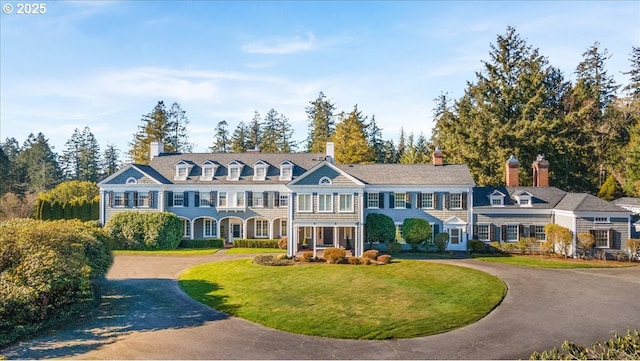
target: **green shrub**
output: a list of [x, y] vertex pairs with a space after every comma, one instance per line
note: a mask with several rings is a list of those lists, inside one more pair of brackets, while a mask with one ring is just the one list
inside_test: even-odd
[[513, 243], [505, 243], [501, 245], [501, 249], [503, 253], [510, 254], [514, 253], [517, 248], [518, 248], [517, 244]]
[[537, 240], [533, 237], [521, 237], [518, 241], [516, 247], [524, 254], [530, 254], [534, 245], [536, 244]]
[[374, 243], [383, 243], [392, 241], [395, 236], [396, 228], [393, 219], [386, 215], [377, 213], [369, 213], [366, 218], [365, 224], [367, 239], [370, 249]]
[[419, 246], [427, 242], [431, 237], [432, 230], [430, 225], [428, 221], [423, 219], [417, 218], [408, 218], [403, 221], [402, 229], [403, 237], [406, 243], [410, 244], [413, 251], [418, 251]]
[[278, 244], [280, 240], [272, 239], [236, 239], [232, 242], [234, 247], [243, 248], [279, 248]]
[[340, 263], [344, 261], [346, 256], [346, 251], [343, 249], [332, 247], [330, 247], [325, 249], [323, 253], [323, 257], [327, 263], [334, 264]]
[[106, 243], [108, 237], [106, 233], [92, 225], [75, 220], [42, 221], [27, 219], [14, 219], [0, 223], [0, 301], [0, 348], [16, 340], [46, 327], [65, 322], [75, 317], [94, 304], [98, 296], [98, 281], [102, 279], [113, 262], [113, 258]]
[[447, 233], [439, 233], [435, 235], [434, 241], [437, 248], [440, 253], [444, 253], [449, 243], [449, 234]]
[[285, 250], [288, 248], [288, 237], [284, 236], [279, 239], [281, 240], [278, 240], [278, 248]]
[[391, 259], [391, 256], [389, 255], [380, 255], [379, 257], [378, 255], [377, 261], [383, 264], [387, 264], [390, 263]]
[[224, 240], [220, 239], [212, 238], [206, 238], [204, 239], [182, 239], [178, 247], [187, 249], [200, 248], [224, 248]]
[[402, 246], [397, 242], [389, 242], [387, 245], [387, 252], [390, 254], [398, 254], [402, 252]]
[[285, 257], [279, 257], [283, 255], [258, 255], [254, 257], [253, 263], [260, 265], [267, 266], [286, 266], [293, 265], [294, 261]]
[[468, 250], [473, 253], [486, 253], [487, 251], [487, 245], [483, 241], [475, 239], [473, 239], [468, 242]]
[[376, 260], [377, 256], [378, 258], [379, 251], [374, 249], [372, 249], [364, 252], [362, 256], [364, 258], [368, 258], [372, 260]]
[[626, 336], [622, 337], [617, 334], [612, 338], [603, 344], [597, 342], [590, 346], [579, 345], [569, 341], [565, 341], [561, 346], [561, 351], [556, 348], [541, 353], [535, 352], [531, 355], [530, 360], [640, 360], [640, 333], [637, 329], [633, 331], [628, 331]]
[[114, 249], [153, 250], [160, 250], [173, 249], [177, 248], [182, 239], [183, 232], [181, 220], [175, 214], [167, 212], [144, 212], [126, 211], [117, 213], [109, 220], [105, 226], [105, 230], [113, 239], [115, 243]]

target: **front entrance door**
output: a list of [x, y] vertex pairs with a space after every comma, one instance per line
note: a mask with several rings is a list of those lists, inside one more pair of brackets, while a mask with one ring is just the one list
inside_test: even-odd
[[233, 244], [233, 240], [236, 239], [241, 238], [241, 224], [234, 223], [232, 224], [231, 225], [231, 231], [229, 234], [229, 238], [228, 242]]

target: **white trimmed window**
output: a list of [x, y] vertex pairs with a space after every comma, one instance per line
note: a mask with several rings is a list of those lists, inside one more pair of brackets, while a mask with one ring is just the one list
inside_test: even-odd
[[609, 217], [595, 217], [594, 219], [594, 223], [610, 223], [610, 221]]
[[268, 232], [269, 224], [268, 220], [255, 220], [255, 237], [258, 238], [267, 238], [268, 236]]
[[329, 178], [325, 176], [320, 179], [318, 184], [321, 185], [330, 185], [332, 184], [332, 180]]
[[353, 194], [340, 194], [339, 197], [339, 212], [353, 212]]
[[293, 166], [290, 164], [282, 164], [280, 170], [280, 180], [291, 180], [292, 178], [292, 172]]
[[137, 180], [135, 178], [131, 177], [130, 177], [126, 180], [126, 184], [137, 184]]
[[262, 192], [253, 192], [252, 199], [252, 207], [264, 207], [264, 193]]
[[240, 177], [242, 166], [237, 164], [230, 164], [228, 168], [228, 180], [236, 181], [240, 179]]
[[203, 231], [203, 236], [206, 237], [215, 237], [217, 236], [216, 231], [217, 224], [216, 220], [210, 219], [204, 219], [203, 226], [204, 230]]
[[506, 225], [506, 241], [517, 241], [518, 239], [518, 225]]
[[420, 208], [434, 208], [433, 199], [433, 193], [422, 193], [421, 196], [421, 201]]
[[394, 193], [394, 208], [406, 208], [406, 193]]
[[396, 224], [396, 232], [395, 237], [396, 241], [400, 242], [404, 242], [403, 233], [403, 225], [401, 224]]
[[452, 193], [450, 194], [449, 195], [449, 208], [452, 209], [462, 209], [462, 194], [460, 193]]
[[546, 236], [545, 232], [544, 227], [543, 225], [533, 225], [531, 226], [530, 227], [530, 233], [536, 240], [540, 241], [544, 241], [546, 240]]
[[176, 174], [175, 179], [180, 180], [186, 180], [188, 175], [188, 165], [184, 164], [180, 164], [176, 166]]
[[218, 192], [218, 207], [227, 207], [227, 192], [224, 192], [220, 191], [222, 192]]
[[367, 196], [367, 208], [379, 208], [379, 198], [380, 194], [378, 193], [368, 193]]
[[235, 206], [240, 207], [244, 207], [245, 205], [245, 192], [236, 192]]
[[297, 197], [297, 208], [298, 212], [312, 212], [313, 208], [312, 207], [312, 195], [310, 194], [298, 194]]
[[203, 207], [204, 206], [210, 206], [210, 192], [199, 192], [199, 206]]
[[202, 172], [201, 179], [204, 180], [212, 180], [215, 172], [215, 169], [213, 165], [203, 165], [202, 168]]
[[279, 207], [282, 208], [288, 207], [288, 195], [286, 194], [280, 194], [279, 197]]
[[609, 231], [607, 230], [594, 230], [593, 232], [595, 239], [595, 247], [598, 248], [609, 248]]
[[256, 165], [254, 169], [255, 169], [254, 180], [264, 180], [266, 179], [267, 167], [266, 165]]
[[283, 237], [287, 236], [287, 220], [285, 219], [281, 219], [280, 224], [280, 233], [281, 237]]
[[114, 207], [124, 207], [126, 206], [125, 201], [125, 192], [114, 192], [113, 194], [114, 198], [113, 203]]
[[453, 228], [449, 230], [450, 238], [450, 243], [453, 244], [458, 244], [460, 243], [461, 231], [459, 228]]
[[332, 194], [318, 194], [318, 212], [333, 212], [333, 207], [332, 203], [333, 199], [332, 200], [333, 196]]
[[492, 196], [491, 199], [491, 205], [494, 206], [503, 206], [503, 197], [496, 196]]
[[174, 192], [173, 195], [173, 206], [176, 207], [180, 207], [184, 206], [184, 193], [182, 192]]
[[149, 199], [149, 193], [140, 192], [138, 193], [137, 194], [137, 202], [136, 206], [141, 208], [145, 208], [150, 206]]
[[490, 234], [489, 236], [490, 230], [490, 226], [488, 225], [477, 225], [477, 236], [479, 240], [486, 241], [490, 240]]

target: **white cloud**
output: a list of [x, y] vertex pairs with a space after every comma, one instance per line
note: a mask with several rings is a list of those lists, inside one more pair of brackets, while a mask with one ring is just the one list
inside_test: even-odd
[[282, 39], [282, 38], [250, 43], [242, 46], [242, 50], [248, 53], [265, 54], [289, 54], [315, 50], [318, 48], [315, 36], [311, 33], [309, 33], [304, 37], [297, 36], [292, 39]]

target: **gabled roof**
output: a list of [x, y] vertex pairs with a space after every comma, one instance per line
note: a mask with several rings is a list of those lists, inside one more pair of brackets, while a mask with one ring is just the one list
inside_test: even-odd
[[517, 195], [521, 195], [525, 192], [531, 194], [531, 204], [527, 206], [527, 209], [553, 209], [563, 198], [568, 193], [555, 187], [474, 187], [473, 204], [474, 208], [493, 208], [490, 201], [490, 196], [497, 191], [505, 195], [503, 209], [513, 208], [522, 209], [521, 205], [513, 198]]
[[[168, 183], [184, 184], [285, 184], [290, 181], [280, 179], [280, 167], [268, 167], [266, 180], [253, 180], [254, 166], [259, 160], [269, 164], [278, 164], [288, 161], [294, 164], [293, 171], [293, 179], [324, 160], [324, 153], [270, 153], [250, 152], [248, 153], [164, 153], [153, 158], [150, 163], [150, 167], [154, 169], [165, 178], [173, 179], [175, 174], [175, 163], [181, 160], [194, 162], [187, 180], [176, 180]], [[211, 180], [204, 180], [200, 179], [202, 172], [202, 164], [208, 161], [218, 165], [215, 177]], [[228, 172], [228, 165], [233, 164], [243, 165], [241, 179], [234, 181], [227, 180]]]
[[[169, 184], [173, 183], [165, 177], [159, 173], [153, 168], [147, 165], [142, 165], [138, 164], [130, 163], [110, 176], [98, 183], [98, 186], [114, 184], [110, 182], [115, 179], [121, 175], [133, 169], [152, 180], [159, 184]], [[174, 170], [175, 173], [175, 167]]]
[[621, 197], [610, 202], [617, 205], [619, 205], [640, 206], [640, 198], [628, 197]]
[[562, 210], [582, 212], [628, 212], [626, 210], [609, 202], [587, 193], [567, 193], [560, 203], [556, 207], [557, 209]]
[[353, 176], [368, 185], [455, 185], [474, 186], [475, 184], [467, 165], [448, 165], [436, 166], [432, 164], [355, 164], [353, 165], [336, 165], [336, 167]]
[[[327, 161], [323, 161], [307, 171], [299, 177], [289, 183], [288, 185], [293, 185], [294, 186], [298, 183], [302, 182], [307, 178], [323, 168], [326, 167], [338, 173], [333, 174], [339, 174], [345, 177], [355, 185], [363, 186], [364, 183], [350, 174], [342, 170], [337, 166]], [[324, 175], [321, 179], [327, 178]]]

